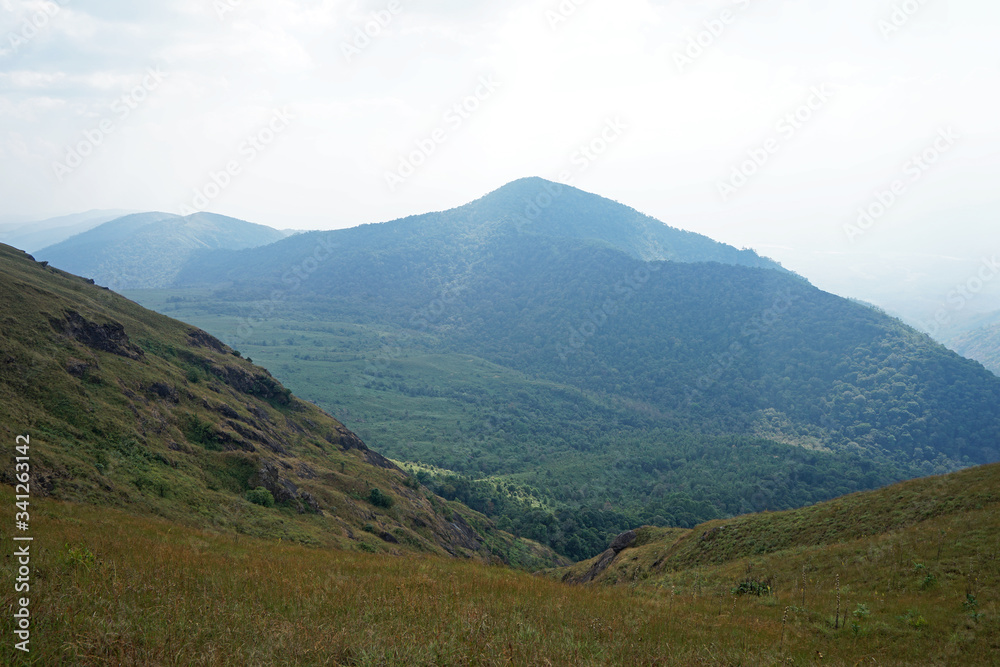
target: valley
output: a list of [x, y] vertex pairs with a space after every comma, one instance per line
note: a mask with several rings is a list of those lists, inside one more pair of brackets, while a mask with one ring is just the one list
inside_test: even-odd
[[632, 209], [565, 186], [529, 219], [523, 213], [555, 186], [540, 179], [523, 179], [459, 209], [335, 232], [303, 234], [264, 248], [201, 255], [187, 262], [170, 288], [127, 292], [138, 302], [206, 329], [261, 363], [300, 395], [341, 418], [377, 450], [396, 460], [430, 466], [419, 479], [436, 493], [471, 506], [517, 534], [530, 537], [573, 559], [594, 556], [614, 535], [636, 525], [684, 526], [749, 512], [793, 508], [914, 477], [947, 472], [998, 458], [1000, 384], [995, 376], [877, 310], [824, 293], [770, 261], [642, 217]]
[[[997, 651], [997, 474], [1000, 379], [875, 309], [828, 294], [765, 259], [651, 223], [624, 208], [571, 189], [531, 221], [537, 232], [496, 223], [546, 185], [529, 179], [456, 211], [346, 232], [296, 235], [262, 247], [179, 254], [150, 276], [172, 284], [117, 293], [6, 246], [0, 246], [0, 406], [0, 438], [31, 433], [31, 528], [44, 538], [31, 553], [33, 650], [50, 664], [663, 664], [813, 663], [986, 664]], [[13, 520], [13, 485], [0, 489], [0, 518]], [[586, 230], [587, 210], [604, 216], [605, 225]], [[3, 481], [14, 484], [13, 454], [7, 452]]]

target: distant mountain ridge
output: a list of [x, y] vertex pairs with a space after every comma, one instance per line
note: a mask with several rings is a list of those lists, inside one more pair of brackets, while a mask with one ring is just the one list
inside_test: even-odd
[[259, 248], [237, 253], [225, 251], [193, 257], [177, 276], [175, 287], [241, 280], [243, 267], [249, 264], [258, 268], [258, 277], [279, 286], [289, 270], [322, 246], [336, 243], [342, 264], [356, 257], [361, 261], [372, 251], [384, 261], [416, 262], [433, 274], [439, 273], [431, 265], [462, 263], [464, 258], [488, 245], [512, 236], [574, 240], [582, 243], [610, 247], [643, 261], [664, 260], [687, 263], [710, 262], [787, 271], [777, 263], [749, 250], [740, 250], [696, 233], [676, 229], [621, 204], [575, 188], [533, 177], [515, 181], [463, 206], [441, 212], [412, 216], [387, 222], [366, 224], [336, 231], [303, 233], [265, 250]]
[[698, 521], [754, 511], [796, 507], [859, 490], [1000, 459], [1000, 379], [878, 310], [824, 292], [765, 258], [668, 227], [595, 195], [536, 179], [518, 181], [457, 209], [342, 230], [304, 234], [261, 248], [197, 254], [181, 270], [170, 298], [169, 308], [261, 360], [297, 392], [345, 416], [352, 428], [386, 455], [469, 476], [469, 481], [429, 472], [426, 482], [442, 496], [459, 500], [572, 557], [593, 554], [613, 531], [643, 523], [690, 526]]
[[184, 217], [168, 213], [148, 212], [118, 218], [35, 253], [39, 258], [67, 271], [94, 279], [99, 284], [118, 290], [162, 287], [171, 284], [184, 263], [197, 252], [223, 249], [238, 250], [270, 244], [286, 237], [286, 233], [264, 226], [210, 213], [199, 213]]
[[44, 220], [3, 226], [0, 236], [0, 242], [16, 247], [30, 253], [63, 241], [73, 236], [87, 231], [103, 223], [133, 213], [126, 210], [94, 210], [83, 213], [68, 215]]
[[964, 356], [980, 362], [989, 370], [1000, 377], [1000, 313], [996, 313], [991, 317], [983, 317], [985, 321], [993, 320], [993, 322], [955, 335], [947, 341], [948, 346]]

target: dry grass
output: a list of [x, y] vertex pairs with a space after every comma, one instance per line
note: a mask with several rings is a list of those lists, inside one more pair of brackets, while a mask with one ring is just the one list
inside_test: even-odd
[[[996, 664], [1000, 641], [995, 594], [999, 578], [996, 550], [1000, 518], [993, 507], [925, 522], [903, 531], [838, 545], [790, 550], [753, 560], [753, 572], [773, 578], [775, 596], [733, 598], [731, 586], [748, 572], [746, 560], [637, 579], [628, 585], [576, 587], [510, 569], [436, 557], [367, 555], [207, 532], [91, 506], [40, 501], [33, 517], [33, 649], [28, 661], [5, 640], [0, 656], [5, 664], [71, 665], [541, 665]], [[849, 615], [846, 626], [834, 631], [835, 577], [840, 575], [845, 608], [867, 605], [868, 617]], [[0, 489], [0, 526], [11, 526], [13, 498], [9, 488]], [[981, 616], [974, 621], [962, 604], [968, 586], [975, 586]], [[807, 567], [807, 607], [799, 607], [802, 565]], [[4, 557], [3, 580], [12, 582], [12, 558]], [[12, 583], [3, 588], [4, 607], [13, 605]], [[6, 614], [0, 624], [4, 637], [11, 637], [11, 619]], [[933, 585], [924, 585], [928, 572], [936, 575]], [[948, 540], [934, 539], [944, 530]]]

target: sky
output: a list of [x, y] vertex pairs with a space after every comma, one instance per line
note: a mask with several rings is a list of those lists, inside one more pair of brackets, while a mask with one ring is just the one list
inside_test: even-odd
[[[1000, 252], [997, 211], [1000, 206], [1000, 3], [990, 0], [726, 0], [709, 2], [656, 0], [307, 0], [160, 0], [154, 3], [111, 0], [0, 0], [0, 221], [30, 220], [96, 209], [158, 210], [179, 213], [207, 210], [283, 229], [334, 229], [459, 206], [522, 176], [542, 176], [620, 201], [671, 224], [773, 257], [823, 287], [876, 301], [885, 293], [914, 295], [910, 322], [930, 317], [957, 284], [976, 279], [980, 264]], [[1000, 275], [971, 298], [966, 313], [1000, 309]]]

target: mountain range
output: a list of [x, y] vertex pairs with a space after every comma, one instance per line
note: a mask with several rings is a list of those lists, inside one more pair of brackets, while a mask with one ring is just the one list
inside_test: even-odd
[[305, 233], [258, 248], [194, 253], [178, 271], [171, 288], [129, 294], [149, 306], [196, 324], [259, 360], [295, 391], [338, 415], [377, 451], [415, 465], [411, 471], [443, 497], [463, 501], [512, 530], [576, 558], [599, 552], [613, 535], [637, 523], [690, 526], [700, 521], [752, 511], [795, 507], [917, 476], [944, 472], [1000, 459], [1000, 379], [879, 310], [823, 292], [771, 260], [673, 228], [601, 197], [539, 179], [523, 179], [458, 209], [332, 232]]
[[[540, 181], [521, 181], [462, 209], [353, 230], [288, 238], [258, 249], [193, 252], [169, 286], [128, 293], [188, 321], [174, 320], [14, 248], [0, 244], [0, 412], [0, 519], [37, 541], [16, 543], [31, 558], [4, 566], [30, 584], [30, 598], [11, 599], [0, 632], [23, 639], [30, 629], [32, 661], [48, 664], [684, 664], [993, 664], [999, 645], [998, 475], [996, 441], [998, 378], [876, 309], [822, 292], [762, 257], [658, 227], [624, 206]], [[847, 496], [849, 491], [954, 468], [962, 470]], [[4, 642], [0, 663], [24, 661], [14, 642]]]
[[0, 225], [0, 242], [30, 252], [35, 252], [46, 247], [63, 241], [71, 237], [89, 230], [102, 224], [135, 212], [123, 210], [94, 210], [88, 212], [29, 222], [14, 222]]

